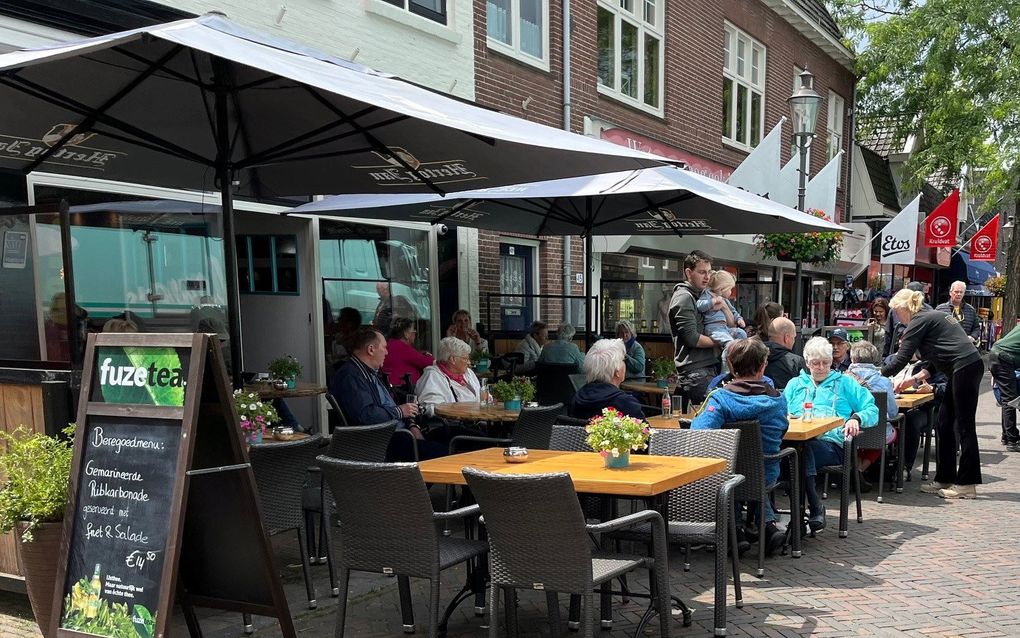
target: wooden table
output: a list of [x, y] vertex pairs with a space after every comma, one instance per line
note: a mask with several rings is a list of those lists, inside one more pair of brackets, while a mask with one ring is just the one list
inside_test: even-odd
[[783, 438], [784, 441], [795, 442], [803, 442], [817, 437], [844, 424], [844, 419], [840, 417], [820, 417], [808, 421], [798, 418], [789, 418], [789, 427]]
[[325, 386], [298, 381], [294, 389], [288, 388], [277, 389], [272, 383], [254, 383], [244, 386], [245, 391], [257, 393], [261, 398], [266, 400], [291, 398], [312, 397], [327, 393], [327, 387]]
[[725, 460], [713, 458], [642, 455], [630, 455], [630, 467], [619, 469], [606, 469], [601, 455], [596, 453], [541, 450], [530, 450], [528, 460], [522, 463], [507, 463], [503, 456], [503, 448], [490, 448], [423, 461], [418, 464], [425, 483], [466, 485], [461, 468], [470, 467], [501, 474], [524, 474], [558, 472], [568, 472], [577, 492], [648, 498], [654, 497], [719, 472], [725, 468]]
[[622, 382], [620, 388], [626, 391], [642, 393], [654, 395], [661, 395], [669, 391], [669, 387], [660, 387], [655, 382], [637, 381], [632, 380]]
[[905, 393], [896, 395], [896, 402], [898, 407], [902, 410], [906, 410], [913, 409], [930, 402], [934, 400], [934, 393]]
[[290, 435], [287, 435], [287, 439], [277, 439], [272, 436], [271, 432], [267, 431], [264, 435], [263, 439], [261, 443], [250, 444], [253, 445], [271, 445], [302, 440], [308, 438], [311, 434], [300, 432], [296, 432]]
[[660, 415], [645, 418], [645, 421], [654, 429], [680, 429], [683, 427], [680, 422], [680, 419], [685, 419], [689, 421], [693, 419], [695, 415], [693, 413], [683, 414], [674, 413], [671, 417], [667, 417]]
[[504, 408], [502, 403], [484, 406], [476, 402], [456, 402], [452, 403], [435, 404], [435, 415], [444, 418], [463, 421], [485, 421], [506, 423], [516, 421], [520, 413], [519, 411], [511, 411]]

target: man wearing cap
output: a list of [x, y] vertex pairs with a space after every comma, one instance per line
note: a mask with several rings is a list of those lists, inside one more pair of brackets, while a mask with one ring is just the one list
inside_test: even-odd
[[[885, 358], [893, 356], [898, 348], [900, 339], [906, 327], [897, 318], [896, 313], [890, 312], [887, 319], [886, 335], [882, 353]], [[917, 292], [925, 293], [925, 286], [924, 282], [914, 281], [907, 284], [904, 288]], [[921, 308], [925, 310], [931, 310], [931, 307], [926, 301]]]
[[963, 300], [967, 285], [962, 281], [956, 281], [951, 284], [948, 301], [937, 306], [936, 310], [950, 314], [955, 317], [971, 340], [975, 344], [979, 342], [981, 325], [978, 319], [977, 311], [974, 306]]
[[833, 348], [833, 353], [831, 369], [840, 372], [846, 372], [851, 364], [849, 336], [846, 330], [842, 328], [836, 328], [829, 337], [829, 341]]

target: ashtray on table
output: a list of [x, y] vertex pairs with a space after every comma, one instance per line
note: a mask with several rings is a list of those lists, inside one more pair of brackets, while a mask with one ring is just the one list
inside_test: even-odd
[[522, 463], [528, 460], [528, 451], [526, 447], [510, 446], [512, 447], [505, 448], [503, 453], [505, 461], [509, 463]]

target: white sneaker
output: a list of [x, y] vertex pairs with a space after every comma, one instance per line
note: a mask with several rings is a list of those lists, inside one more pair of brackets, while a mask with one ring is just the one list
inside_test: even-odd
[[950, 488], [953, 485], [946, 483], [941, 483], [936, 481], [932, 481], [921, 485], [920, 491], [926, 493], [937, 494], [941, 490]]
[[970, 485], [954, 485], [948, 488], [939, 490], [938, 495], [945, 499], [972, 499], [977, 497], [976, 486], [972, 484]]

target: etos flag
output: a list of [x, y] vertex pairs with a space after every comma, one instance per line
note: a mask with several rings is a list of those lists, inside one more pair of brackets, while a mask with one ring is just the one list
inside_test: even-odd
[[956, 246], [958, 210], [960, 198], [959, 189], [954, 191], [926, 217], [924, 224], [924, 235], [925, 247], [952, 247]]

